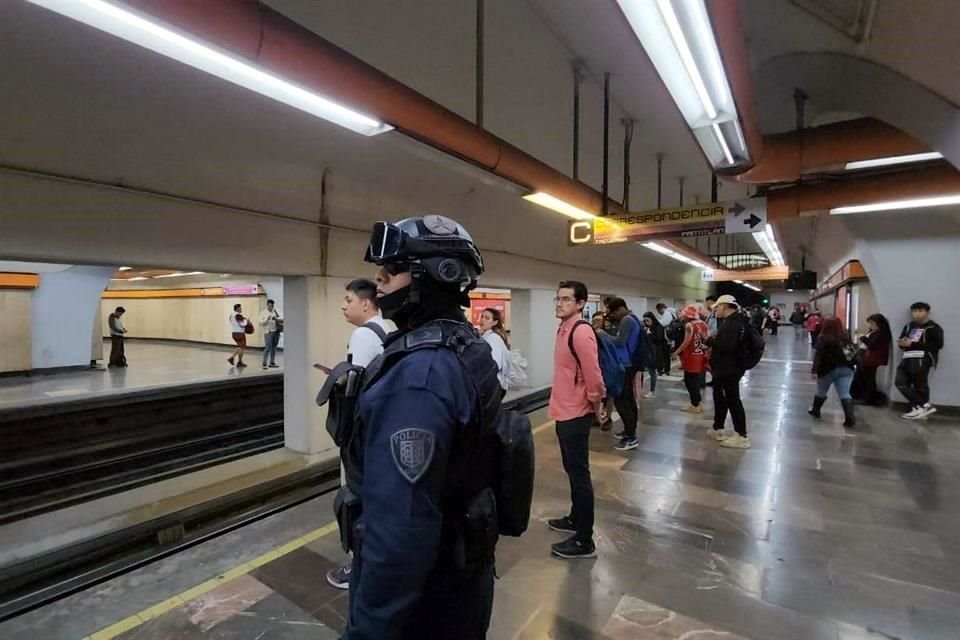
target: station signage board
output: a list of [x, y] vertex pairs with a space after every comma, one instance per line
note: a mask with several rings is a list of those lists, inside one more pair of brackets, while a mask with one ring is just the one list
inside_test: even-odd
[[744, 281], [760, 281], [783, 280], [789, 278], [789, 268], [786, 266], [771, 266], [753, 269], [743, 270], [705, 270], [701, 272], [701, 280], [707, 282], [725, 282], [741, 280]]
[[766, 198], [752, 198], [743, 200], [698, 204], [688, 206], [622, 214], [585, 220], [574, 220], [569, 223], [568, 243], [573, 246], [631, 243], [655, 240], [762, 231], [766, 222]]

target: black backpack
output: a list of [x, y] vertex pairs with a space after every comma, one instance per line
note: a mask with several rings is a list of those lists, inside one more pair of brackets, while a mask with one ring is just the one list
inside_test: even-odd
[[[502, 535], [517, 537], [525, 532], [529, 524], [534, 486], [535, 460], [533, 433], [529, 417], [521, 412], [502, 409], [496, 366], [491, 356], [489, 345], [466, 323], [439, 319], [410, 332], [388, 344], [383, 354], [373, 361], [364, 373], [363, 388], [369, 387], [393, 364], [405, 354], [415, 350], [445, 348], [453, 350], [476, 388], [480, 403], [480, 428], [477, 433], [461, 433], [459, 445], [476, 456], [493, 467], [493, 484], [473, 487], [465, 491], [470, 495], [492, 489], [495, 498], [498, 532]], [[456, 479], [468, 487], [481, 479], [461, 476]], [[464, 465], [452, 473], [468, 474], [472, 465]]]
[[765, 342], [763, 338], [755, 327], [749, 324], [744, 324], [741, 333], [738, 344], [737, 362], [739, 367], [745, 371], [753, 369], [759, 363], [763, 356], [765, 348]]
[[674, 319], [669, 323], [665, 329], [665, 335], [669, 343], [676, 343], [682, 341], [685, 329], [682, 321], [675, 316]]

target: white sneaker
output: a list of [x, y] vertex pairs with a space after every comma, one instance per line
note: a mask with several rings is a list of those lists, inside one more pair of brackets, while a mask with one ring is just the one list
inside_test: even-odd
[[711, 427], [708, 430], [708, 436], [718, 441], [723, 441], [728, 437], [725, 430], [716, 430]]
[[923, 407], [913, 407], [909, 412], [900, 416], [904, 419], [909, 420], [913, 420], [919, 417]]
[[930, 403], [926, 403], [923, 407], [918, 407], [918, 413], [915, 419], [922, 419], [927, 417], [937, 412], [937, 408]]
[[745, 437], [735, 434], [719, 442], [721, 447], [741, 449], [748, 449], [752, 446], [749, 437]]
[[646, 399], [651, 399], [656, 398], [656, 396], [655, 392], [648, 392], [650, 393], [646, 393], [643, 397]]

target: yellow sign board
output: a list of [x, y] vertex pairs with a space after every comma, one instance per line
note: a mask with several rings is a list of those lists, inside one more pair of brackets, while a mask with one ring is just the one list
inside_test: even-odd
[[572, 245], [600, 245], [646, 241], [661, 238], [673, 238], [692, 237], [717, 234], [751, 232], [762, 228], [761, 224], [765, 223], [766, 198], [755, 198], [746, 200], [707, 203], [639, 212], [632, 212], [585, 220], [570, 221], [568, 241]]

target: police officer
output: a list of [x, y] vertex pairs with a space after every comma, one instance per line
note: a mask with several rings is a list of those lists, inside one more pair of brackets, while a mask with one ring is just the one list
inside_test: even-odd
[[483, 269], [482, 259], [468, 232], [456, 222], [443, 216], [429, 215], [375, 225], [365, 260], [377, 265], [378, 302], [384, 317], [393, 321], [399, 329], [386, 340], [384, 354], [368, 367], [355, 413], [357, 429], [345, 456], [347, 488], [360, 499], [359, 515], [352, 527], [354, 562], [351, 579], [349, 621], [343, 640], [390, 640], [394, 639], [475, 640], [485, 638], [493, 604], [494, 554], [497, 533], [495, 506], [491, 500], [494, 468], [489, 430], [492, 416], [500, 411], [499, 382], [489, 349], [467, 322], [462, 310]]

